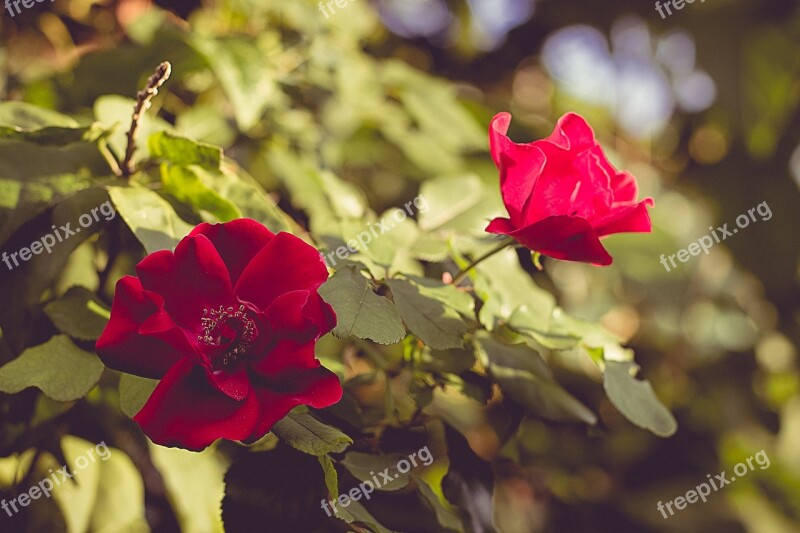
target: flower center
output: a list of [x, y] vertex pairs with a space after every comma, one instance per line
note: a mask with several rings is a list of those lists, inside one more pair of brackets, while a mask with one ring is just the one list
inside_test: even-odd
[[222, 306], [217, 309], [204, 309], [202, 323], [203, 334], [198, 336], [198, 342], [223, 350], [222, 355], [222, 365], [228, 365], [236, 361], [248, 348], [258, 336], [258, 332], [255, 322], [247, 313], [243, 304], [237, 309], [231, 306], [226, 308]]

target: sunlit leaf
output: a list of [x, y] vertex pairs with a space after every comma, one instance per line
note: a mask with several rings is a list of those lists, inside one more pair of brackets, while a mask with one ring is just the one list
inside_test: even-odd
[[178, 242], [190, 232], [192, 227], [181, 219], [167, 201], [162, 198], [155, 192], [140, 186], [118, 187], [108, 187], [109, 194], [116, 207], [117, 211], [136, 237], [143, 245], [147, 253], [165, 249], [174, 249]]

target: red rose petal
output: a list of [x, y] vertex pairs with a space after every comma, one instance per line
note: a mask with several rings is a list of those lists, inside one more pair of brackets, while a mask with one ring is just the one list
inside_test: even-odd
[[185, 359], [175, 366], [166, 374], [142, 409], [133, 418], [154, 443], [166, 446], [176, 446], [197, 451], [203, 449], [219, 438], [241, 440], [251, 435], [259, 417], [258, 399], [251, 391], [243, 401], [239, 402], [221, 393], [211, 384], [204, 368]]
[[242, 361], [238, 361], [230, 366], [230, 370], [227, 367], [220, 370], [212, 370], [209, 364], [210, 371], [208, 376], [211, 382], [217, 390], [237, 401], [241, 401], [249, 394], [252, 389], [248, 372], [248, 367], [246, 363]]
[[97, 351], [105, 365], [116, 370], [154, 379], [161, 378], [184, 354], [193, 353], [193, 348], [182, 329], [178, 328], [162, 310], [163, 299], [156, 294], [144, 291], [138, 279], [131, 276], [126, 276], [117, 281], [115, 297], [112, 306], [110, 319], [96, 344]]
[[176, 323], [193, 332], [199, 332], [204, 309], [209, 309], [232, 305], [235, 301], [228, 271], [219, 254], [209, 239], [204, 234], [191, 237], [185, 237], [178, 245], [174, 253], [166, 250], [154, 253], [143, 259], [136, 268], [143, 287], [159, 294], [164, 298], [164, 307]]
[[261, 415], [253, 433], [247, 441], [251, 442], [259, 439], [265, 434], [294, 407], [302, 404], [317, 408], [324, 408], [334, 404], [341, 400], [343, 394], [343, 390], [338, 377], [334, 373], [319, 365], [315, 370], [307, 370], [295, 374], [283, 373], [280, 377], [280, 388], [275, 389], [267, 388], [260, 388], [256, 389]]
[[567, 113], [559, 119], [552, 133], [545, 140], [563, 149], [571, 152], [576, 155], [582, 151], [592, 149], [596, 144], [596, 138], [593, 130], [583, 117], [575, 113]]
[[201, 223], [188, 236], [204, 235], [211, 241], [228, 269], [232, 286], [235, 286], [245, 268], [260, 250], [270, 242], [275, 235], [262, 224], [254, 220], [243, 218], [220, 224]]
[[587, 220], [579, 217], [559, 216], [552, 216], [527, 227], [507, 233], [525, 247], [538, 252], [544, 255], [563, 260], [588, 262], [598, 265], [607, 265], [612, 263], [612, 259], [600, 242], [598, 237]]
[[522, 215], [526, 201], [531, 195], [537, 180], [545, 164], [544, 154], [533, 143], [527, 144], [521, 144], [515, 143], [508, 138], [506, 134], [510, 124], [511, 115], [507, 113], [499, 113], [492, 120], [490, 127], [490, 148], [492, 157], [500, 172], [501, 191], [504, 203], [512, 220], [522, 223]]
[[324, 262], [318, 251], [297, 237], [282, 231], [274, 237], [252, 260], [241, 275], [235, 289], [236, 295], [241, 299], [249, 302], [262, 309], [266, 309], [279, 296], [290, 291], [299, 290], [314, 291], [327, 280], [328, 272]]
[[273, 379], [274, 375], [287, 368], [302, 369], [314, 368], [319, 365], [315, 355], [313, 342], [297, 342], [289, 338], [284, 338], [271, 347], [262, 357], [251, 361], [250, 368], [260, 376], [266, 379]]
[[647, 208], [654, 205], [652, 198], [647, 198], [634, 205], [626, 206], [615, 209], [606, 220], [598, 224], [596, 231], [599, 237], [616, 233], [637, 232], [650, 232], [652, 229], [652, 225]]

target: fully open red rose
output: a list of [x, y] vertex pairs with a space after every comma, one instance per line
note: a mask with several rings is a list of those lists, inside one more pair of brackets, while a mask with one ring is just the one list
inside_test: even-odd
[[161, 380], [146, 404], [134, 418], [156, 444], [200, 450], [220, 438], [253, 442], [262, 436], [293, 407], [303, 403], [320, 409], [340, 401], [343, 392], [337, 376], [320, 365], [313, 352], [317, 339], [335, 326], [335, 313], [316, 291], [329, 275], [319, 252], [288, 232], [275, 235], [255, 220], [239, 219], [221, 225], [201, 224], [179, 243], [174, 252], [166, 250], [150, 254], [137, 265], [138, 277], [126, 276], [119, 280], [108, 325], [97, 342], [97, 351], [106, 365], [119, 371]]
[[548, 138], [526, 144], [513, 143], [506, 135], [511, 119], [509, 113], [500, 113], [493, 118], [490, 128], [490, 144], [492, 157], [500, 172], [502, 197], [510, 218], [495, 218], [485, 230], [489, 233], [508, 235], [527, 248], [558, 259], [588, 262], [606, 266], [613, 261], [598, 238], [616, 233], [652, 231], [647, 208], [654, 206], [651, 197], [637, 202], [638, 189], [634, 176], [626, 172], [617, 171], [610, 163], [595, 138], [593, 130], [581, 116], [573, 113], [563, 116], [558, 122], [553, 133]]

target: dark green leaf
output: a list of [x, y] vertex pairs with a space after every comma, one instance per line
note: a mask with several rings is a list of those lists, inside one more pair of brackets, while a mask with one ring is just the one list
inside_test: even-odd
[[71, 287], [63, 297], [49, 303], [45, 307], [45, 312], [58, 329], [76, 339], [85, 341], [96, 340], [101, 334], [109, 319], [109, 311], [92, 292], [82, 287]]
[[64, 200], [28, 222], [6, 242], [4, 248], [11, 251], [30, 246], [32, 241], [53, 233], [52, 226], [72, 225], [72, 229], [81, 231], [63, 240], [51, 248], [50, 252], [32, 256], [29, 261], [22, 263], [11, 272], [0, 276], [0, 294], [18, 305], [12, 306], [0, 306], [0, 326], [3, 330], [4, 338], [9, 341], [14, 349], [20, 352], [31, 343], [25, 337], [31, 324], [28, 309], [42, 300], [42, 293], [53, 284], [57, 276], [61, 274], [73, 251], [103, 226], [99, 223], [84, 229], [76, 227], [76, 222], [82, 214], [86, 213], [109, 200], [105, 191], [98, 189], [90, 189], [78, 193]]
[[416, 285], [406, 280], [395, 279], [386, 281], [392, 292], [395, 304], [403, 320], [411, 332], [421, 339], [425, 344], [434, 349], [444, 350], [452, 348], [459, 348], [463, 344], [462, 339], [467, 330], [467, 326], [455, 308], [444, 304], [441, 298], [435, 298], [428, 295], [434, 293], [439, 297], [444, 291], [444, 286], [433, 291], [428, 287]]
[[17, 358], [0, 368], [0, 391], [11, 394], [19, 392], [34, 385], [52, 399], [64, 402], [77, 400], [85, 396], [97, 383], [104, 368], [103, 364], [95, 354], [80, 349], [65, 335], [57, 335], [45, 343], [27, 349]]
[[[411, 477], [410, 470], [405, 473], [401, 473], [397, 470], [396, 466], [399, 460], [407, 458], [401, 454], [372, 455], [372, 454], [352, 451], [347, 453], [341, 463], [352, 475], [360, 481], [372, 480], [374, 475], [378, 476], [380, 485], [376, 486], [377, 490], [388, 491], [395, 491], [403, 489], [410, 483]], [[390, 482], [383, 481], [378, 472], [383, 472], [388, 468], [388, 473], [394, 480]]]
[[470, 369], [475, 364], [475, 355], [470, 350], [462, 349], [452, 349], [448, 350], [424, 350], [420, 356], [419, 367], [422, 370], [441, 373], [460, 373]]
[[131, 418], [139, 412], [151, 395], [158, 383], [158, 380], [150, 379], [123, 373], [120, 377], [119, 386], [119, 401], [122, 412]]
[[485, 335], [478, 335], [476, 345], [491, 375], [497, 382], [504, 393], [531, 413], [546, 419], [558, 421], [578, 421], [592, 424], [596, 424], [596, 416], [578, 400], [560, 386], [554, 379], [549, 367], [536, 351], [523, 344], [510, 345]]
[[334, 309], [337, 315], [337, 325], [333, 331], [337, 337], [344, 338], [352, 335], [364, 339], [369, 339], [381, 344], [391, 344], [399, 342], [406, 334], [395, 306], [387, 299], [374, 293], [370, 281], [352, 267], [346, 267], [337, 271], [320, 289], [320, 294]]
[[273, 432], [282, 440], [296, 449], [309, 454], [320, 456], [329, 453], [339, 453], [343, 451], [352, 443], [352, 439], [337, 429], [321, 422], [309, 414], [293, 412], [274, 425]]

